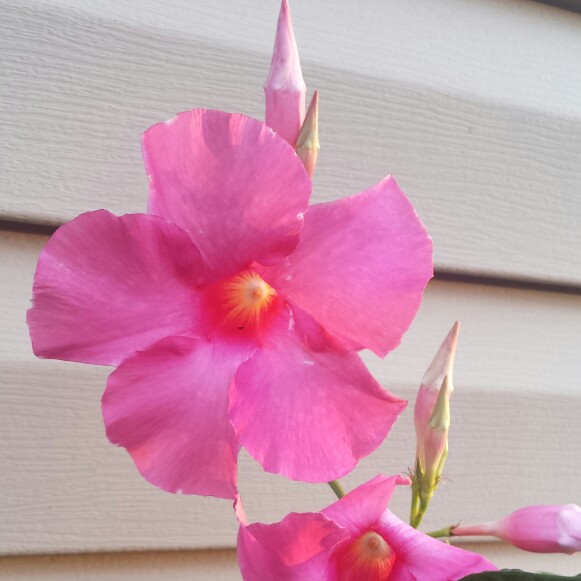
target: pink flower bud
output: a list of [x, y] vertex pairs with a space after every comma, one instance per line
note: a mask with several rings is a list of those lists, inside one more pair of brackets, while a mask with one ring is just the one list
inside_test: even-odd
[[414, 416], [417, 440], [417, 446], [415, 468], [412, 478], [412, 500], [410, 518], [411, 525], [417, 528], [425, 514], [431, 499], [439, 484], [448, 451], [448, 435], [450, 423], [450, 397], [453, 390], [453, 365], [460, 323], [456, 322], [437, 352], [423, 378], [417, 395]]
[[439, 349], [423, 378], [417, 396], [414, 413], [414, 417], [417, 440], [417, 459], [430, 486], [436, 485], [435, 480], [439, 477], [447, 449], [448, 433], [450, 422], [449, 400], [453, 389], [453, 365], [460, 323], [456, 322]]
[[494, 536], [523, 550], [540, 553], [563, 553], [572, 554], [581, 550], [581, 508], [573, 503], [568, 505], [551, 505], [531, 506], [520, 509], [497, 521], [470, 526], [457, 526], [452, 531], [454, 536]]
[[266, 98], [266, 124], [294, 147], [305, 116], [305, 99], [306, 87], [303, 79], [297, 47], [292, 26], [290, 11], [287, 0], [283, 0], [280, 11], [271, 65], [268, 78], [264, 86]]

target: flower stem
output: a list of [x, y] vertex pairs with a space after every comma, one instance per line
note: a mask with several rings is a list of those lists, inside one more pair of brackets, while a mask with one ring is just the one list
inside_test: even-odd
[[344, 495], [345, 497], [345, 493], [339, 481], [338, 480], [335, 480], [328, 482], [329, 485], [333, 491], [336, 495], [338, 499], [341, 499]]
[[454, 536], [453, 530], [455, 527], [455, 525], [450, 525], [452, 526], [445, 527], [441, 529], [427, 533], [426, 534], [434, 538], [448, 538]]
[[425, 492], [421, 489], [418, 494], [419, 498], [419, 503], [415, 517], [412, 517], [410, 524], [413, 528], [418, 528], [421, 522], [427, 511], [429, 504], [434, 492], [433, 488], [432, 490]]
[[410, 524], [412, 527], [417, 528], [417, 523], [416, 522], [419, 510], [419, 495], [416, 486], [412, 486], [412, 493], [410, 515]]

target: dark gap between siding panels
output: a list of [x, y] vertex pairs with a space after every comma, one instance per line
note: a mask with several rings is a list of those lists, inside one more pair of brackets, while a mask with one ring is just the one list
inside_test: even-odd
[[537, 2], [547, 4], [555, 7], [560, 8], [574, 12], [581, 13], [581, 0], [536, 0]]

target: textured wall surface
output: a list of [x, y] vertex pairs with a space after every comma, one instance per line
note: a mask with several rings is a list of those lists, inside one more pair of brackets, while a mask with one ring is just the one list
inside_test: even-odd
[[[109, 553], [0, 558], [0, 572], [7, 581], [100, 581], [105, 579], [109, 581], [205, 581], [240, 581], [241, 577], [238, 569], [234, 550], [214, 550], [212, 551], [165, 551], [141, 553]], [[564, 574], [574, 574], [579, 572], [579, 559], [558, 556], [517, 553], [498, 543], [474, 544], [465, 545], [468, 549], [480, 552], [492, 560], [500, 567], [520, 567], [536, 571], [559, 570]]]
[[[437, 277], [401, 347], [383, 361], [366, 354], [372, 372], [393, 392], [412, 401], [425, 367], [454, 320], [462, 320], [447, 478], [426, 519], [426, 528], [498, 517], [525, 504], [580, 502], [581, 328], [581, 66], [581, 16], [525, 0], [374, 0], [368, 1], [292, 0], [293, 16], [307, 84], [321, 92], [321, 157], [315, 181], [315, 202], [355, 193], [392, 172], [415, 205], [435, 240]], [[83, 211], [104, 207], [118, 213], [145, 210], [146, 182], [140, 156], [139, 134], [152, 123], [198, 105], [263, 116], [262, 86], [269, 62], [279, 2], [258, 0], [141, 0], [0, 0], [0, 467], [0, 577], [10, 579], [169, 579], [239, 579], [234, 552], [236, 530], [230, 502], [165, 494], [140, 479], [128, 455], [105, 441], [99, 403], [109, 369], [34, 359], [24, 321], [37, 255], [47, 239], [47, 225], [58, 225]], [[295, 483], [264, 473], [246, 454], [241, 457], [240, 485], [251, 520], [274, 520], [291, 511], [317, 510], [334, 500], [328, 487]], [[348, 489], [381, 472], [400, 472], [412, 465], [415, 447], [410, 408], [384, 445], [344, 480]], [[477, 546], [499, 565], [579, 574], [581, 557], [531, 555], [493, 542]], [[405, 518], [410, 499], [400, 490], [392, 507]]]

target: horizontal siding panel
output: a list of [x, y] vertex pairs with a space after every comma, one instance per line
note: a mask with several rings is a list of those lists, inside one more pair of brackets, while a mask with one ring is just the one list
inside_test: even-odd
[[[578, 458], [581, 430], [578, 420], [581, 413], [580, 366], [574, 339], [581, 328], [581, 296], [435, 281], [431, 283], [419, 314], [399, 349], [383, 361], [367, 356], [372, 372], [395, 393], [412, 400], [426, 365], [455, 318], [461, 318], [463, 326], [456, 370], [451, 449], [446, 472], [449, 480], [437, 496], [425, 526], [431, 528], [454, 522], [493, 518], [525, 504], [579, 502], [578, 489], [581, 473]], [[125, 451], [111, 446], [106, 440], [100, 413], [100, 399], [109, 369], [33, 358], [24, 321], [36, 258], [47, 237], [6, 231], [0, 234], [0, 320], [0, 466], [0, 554], [9, 554], [232, 547], [237, 533], [230, 502], [207, 498], [176, 496], [159, 491], [141, 479]], [[240, 483], [249, 518], [259, 520], [279, 519], [289, 511], [317, 510], [334, 500], [329, 487], [289, 482], [280, 477], [265, 474], [244, 452], [241, 456]], [[379, 451], [365, 460], [344, 482], [349, 489], [380, 472], [393, 473], [407, 469], [413, 463], [412, 411], [407, 411]], [[409, 500], [405, 491], [398, 491], [392, 507], [405, 518]]]
[[193, 551], [185, 552], [171, 551], [148, 553], [143, 552], [133, 553], [99, 554], [0, 558], [0, 577], [5, 581], [99, 581], [106, 579], [113, 581], [205, 581], [241, 581], [241, 577], [237, 564], [235, 552], [230, 549], [220, 551]]
[[[523, 0], [463, 3], [459, 1], [346, 3], [293, 1], [295, 20], [308, 85], [320, 88], [322, 149], [313, 200], [324, 201], [359, 191], [392, 172], [413, 201], [435, 241], [437, 269], [443, 271], [581, 286], [581, 264], [576, 256], [581, 245], [581, 198], [578, 194], [581, 181], [581, 73], [571, 60], [581, 52], [581, 17]], [[58, 224], [86, 210], [105, 207], [117, 213], [145, 210], [146, 182], [140, 156], [139, 134], [151, 124], [191, 107], [206, 106], [262, 116], [262, 84], [266, 75], [277, 7], [267, 11], [259, 0], [244, 2], [142, 2], [138, 10], [119, 2], [88, 3], [82, 12], [72, 0], [1, 2], [0, 92], [0, 219]]]
[[[206, 581], [241, 581], [234, 549], [215, 551], [179, 551], [124, 553], [12, 557], [0, 558], [0, 576], [6, 581], [100, 581], [107, 578], [116, 581]], [[549, 571], [564, 575], [573, 575], [581, 571], [581, 555], [543, 555], [523, 552], [499, 543], [461, 543], [462, 547], [481, 553], [500, 568], [519, 568], [529, 571]]]
[[[468, 3], [461, 0], [414, 0], [403, 3], [392, 0], [368, 0], [364, 2], [291, 0], [291, 7], [302, 60], [318, 63], [324, 67], [381, 79], [396, 80], [403, 84], [418, 84], [459, 94], [473, 95], [519, 108], [529, 108], [577, 116], [581, 116], [581, 104], [576, 97], [581, 80], [581, 72], [567, 57], [581, 52], [581, 19], [576, 15], [533, 4], [526, 0], [478, 0]], [[162, 31], [165, 36], [193, 37], [239, 51], [249, 51], [270, 58], [279, 1], [248, 0], [243, 3], [232, 0], [168, 0], [162, 5], [154, 0], [143, 0], [138, 6], [114, 0], [81, 3], [77, 0], [28, 0], [30, 7], [64, 8], [67, 12], [88, 15], [94, 19], [102, 19], [149, 31]]]

